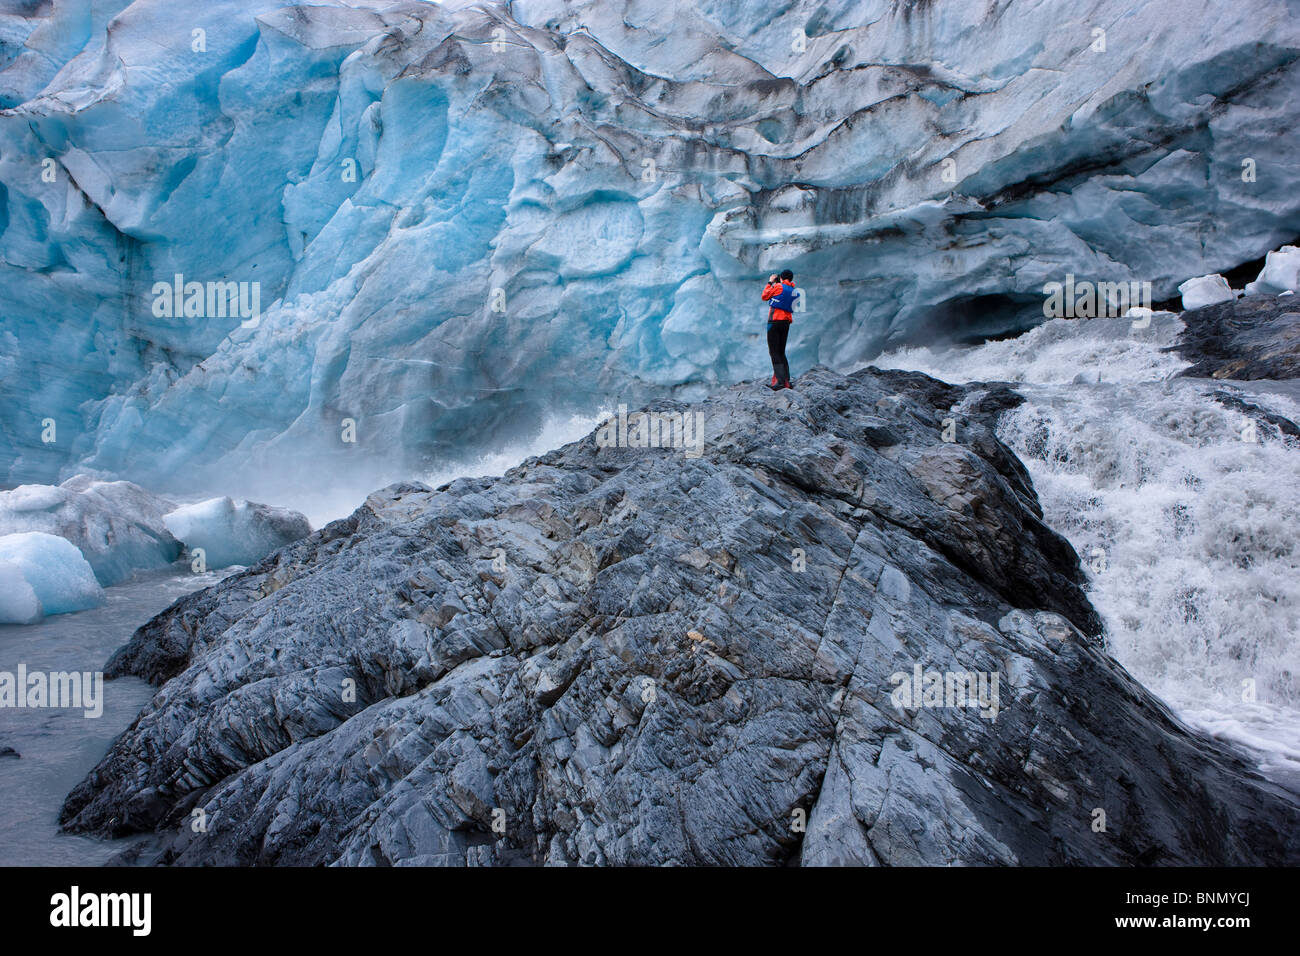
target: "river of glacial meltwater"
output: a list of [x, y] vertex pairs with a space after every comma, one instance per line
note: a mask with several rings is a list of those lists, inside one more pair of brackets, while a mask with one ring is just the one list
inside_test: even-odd
[[[1238, 746], [1271, 779], [1300, 792], [1300, 448], [1256, 427], [1222, 393], [1300, 423], [1300, 386], [1287, 382], [1214, 382], [1174, 377], [1186, 364], [1165, 350], [1182, 326], [1177, 317], [1158, 315], [1148, 328], [1136, 329], [1125, 319], [1053, 320], [1016, 339], [951, 350], [917, 348], [888, 353], [871, 362], [878, 367], [916, 369], [950, 382], [1001, 381], [1012, 382], [1027, 402], [1002, 417], [998, 433], [1029, 468], [1048, 523], [1073, 543], [1089, 579], [1089, 596], [1106, 623], [1109, 651], [1131, 674], [1163, 699], [1186, 724]], [[21, 755], [0, 758], [0, 865], [100, 865], [132, 844], [132, 839], [106, 841], [59, 833], [56, 819], [63, 801], [156, 691], [140, 680], [128, 678], [105, 683], [103, 716], [87, 719], [80, 710], [0, 710], [0, 749], [11, 747]], [[220, 580], [230, 570], [199, 575], [171, 571], [141, 576], [106, 590], [107, 604], [93, 610], [51, 617], [33, 626], [0, 626], [0, 670], [97, 670], [137, 628], [180, 596]], [[499, 474], [526, 458], [587, 434], [600, 422], [598, 415], [553, 422], [531, 443], [423, 479], [434, 485], [465, 474]], [[350, 511], [360, 500], [340, 501], [335, 508], [311, 514], [314, 527]]]
[[918, 370], [950, 382], [1010, 381], [1027, 402], [1000, 418], [998, 434], [1028, 467], [1048, 525], [1064, 535], [1079, 553], [1089, 583], [1088, 596], [1105, 621], [1108, 650], [1134, 677], [1162, 698], [1186, 724], [1247, 750], [1267, 777], [1300, 792], [1300, 447], [1248, 418], [1234, 400], [1300, 423], [1300, 384], [1293, 382], [1225, 382], [1175, 377], [1187, 364], [1163, 349], [1172, 344], [1183, 325], [1175, 316], [1158, 314], [1147, 328], [1136, 328], [1126, 319], [1052, 320], [1017, 338], [959, 350], [908, 349], [881, 356], [872, 365]]
[[[65, 797], [105, 754], [113, 739], [128, 727], [156, 690], [137, 678], [121, 678], [103, 683], [103, 713], [97, 717], [86, 717], [81, 709], [48, 708], [28, 709], [0, 708], [0, 749], [11, 748], [20, 756], [0, 756], [0, 865], [94, 865], [103, 863], [131, 844], [131, 839], [107, 841], [59, 832], [57, 818]], [[112, 652], [130, 638], [134, 630], [183, 595], [219, 581], [228, 571], [195, 574], [170, 570], [140, 575], [106, 590], [103, 606], [72, 614], [53, 615], [31, 625], [0, 625], [0, 671], [15, 672], [23, 664], [28, 672], [101, 671]]]

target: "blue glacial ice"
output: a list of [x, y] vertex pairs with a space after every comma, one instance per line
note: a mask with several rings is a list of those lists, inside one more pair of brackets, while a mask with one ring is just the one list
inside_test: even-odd
[[117, 584], [135, 572], [166, 567], [178, 559], [182, 546], [164, 524], [164, 514], [177, 508], [175, 503], [153, 495], [129, 481], [102, 482], [85, 475], [77, 475], [58, 486], [26, 484], [0, 494], [0, 535], [35, 532], [59, 536], [74, 545], [92, 569], [98, 582], [105, 587]]
[[[1041, 320], [1041, 286], [1068, 273], [1119, 282], [1151, 281], [1158, 301], [1188, 278], [1231, 269], [1300, 236], [1300, 133], [1289, 115], [1300, 91], [1300, 24], [1287, 0], [1227, 3], [1210, 0], [1049, 0], [1006, 15], [984, 4], [747, 0], [521, 0], [508, 4], [251, 0], [139, 0], [38, 5], [0, 18], [0, 456], [8, 482], [54, 482], [78, 472], [131, 479], [179, 498], [235, 493], [274, 501], [327, 485], [367, 489], [536, 436], [551, 420], [670, 392], [688, 398], [714, 385], [762, 375], [766, 360], [755, 280], [784, 265], [797, 272], [808, 310], [796, 316], [790, 354], [796, 369], [818, 362], [844, 368], [901, 345], [999, 332]], [[257, 284], [258, 315], [220, 308], [225, 283]], [[202, 288], [172, 309], [175, 278]]]
[[[100, 481], [82, 473], [57, 486], [28, 484], [0, 493], [0, 535], [5, 540], [42, 541], [55, 535], [74, 550], [41, 551], [77, 567], [87, 564], [99, 586], [112, 587], [140, 572], [168, 568], [184, 557], [196, 571], [254, 564], [271, 552], [312, 532], [307, 518], [292, 510], [223, 497], [183, 505], [126, 481]], [[11, 607], [29, 607], [28, 594], [18, 586]], [[14, 610], [9, 619], [40, 619]], [[203, 549], [201, 567], [196, 562], [198, 547]], [[61, 613], [50, 610], [47, 602], [43, 613]]]
[[75, 612], [97, 606], [103, 602], [103, 592], [90, 566], [76, 546], [63, 538], [42, 531], [0, 535], [0, 623], [31, 623], [46, 615]]
[[178, 508], [165, 516], [166, 526], [178, 539], [184, 541], [187, 550], [193, 555], [198, 548], [203, 548], [203, 561], [206, 568], [222, 568], [234, 565], [252, 565], [273, 551], [305, 536], [311, 532], [311, 526], [300, 513], [244, 501], [235, 501], [228, 497], [219, 497]]

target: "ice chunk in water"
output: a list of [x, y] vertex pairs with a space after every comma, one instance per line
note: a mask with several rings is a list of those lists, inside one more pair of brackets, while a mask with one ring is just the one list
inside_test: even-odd
[[255, 564], [271, 552], [311, 533], [310, 524], [304, 516], [294, 511], [246, 501], [235, 501], [228, 497], [218, 497], [182, 507], [166, 515], [164, 519], [168, 528], [193, 553], [197, 547], [203, 549], [206, 566], [210, 568]]
[[1232, 300], [1236, 295], [1223, 275], [1214, 274], [1189, 279], [1178, 286], [1178, 290], [1182, 296], [1183, 310], [1192, 310]]
[[1296, 291], [1300, 286], [1300, 247], [1288, 245], [1267, 254], [1264, 267], [1255, 281], [1244, 287], [1247, 295], [1261, 294], [1278, 295]]
[[175, 508], [175, 502], [157, 496], [128, 481], [102, 481], [79, 474], [59, 486], [26, 484], [0, 494], [0, 534], [39, 532], [56, 535], [74, 544], [91, 566], [99, 583], [107, 588], [139, 570], [165, 567], [180, 557], [181, 545], [164, 526], [163, 515]]
[[33, 623], [43, 618], [43, 609], [39, 600], [24, 576], [21, 568], [15, 564], [7, 562], [0, 562], [0, 623], [19, 624]]
[[[29, 623], [44, 614], [58, 614], [84, 610], [102, 603], [103, 593], [91, 567], [77, 547], [63, 538], [43, 532], [25, 532], [0, 536], [0, 582], [4, 585], [0, 605], [0, 619], [5, 623]], [[16, 574], [27, 588], [17, 585]]]

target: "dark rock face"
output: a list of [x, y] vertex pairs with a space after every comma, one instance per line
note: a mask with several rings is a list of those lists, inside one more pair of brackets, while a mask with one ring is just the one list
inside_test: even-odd
[[1269, 411], [1252, 402], [1247, 401], [1234, 391], [1224, 389], [1213, 391], [1212, 396], [1221, 406], [1237, 412], [1266, 429], [1270, 429], [1279, 439], [1300, 442], [1300, 426], [1286, 417]]
[[1187, 327], [1171, 350], [1194, 364], [1180, 374], [1187, 376], [1236, 380], [1287, 379], [1300, 376], [1300, 296], [1244, 296], [1243, 298], [1183, 313], [1182, 318]]
[[1003, 386], [952, 387], [919, 374], [865, 370], [846, 377], [815, 369], [791, 393], [738, 385], [695, 407], [665, 404], [654, 409], [705, 415], [703, 454], [668, 448], [600, 448], [594, 435], [526, 463], [499, 479], [461, 479], [440, 490], [407, 483], [376, 493], [354, 514], [162, 613], [113, 658], [112, 672], [165, 682], [158, 695], [65, 804], [68, 829], [106, 833], [157, 830], [155, 860], [179, 864], [974, 864], [1293, 863], [1300, 859], [1300, 806], [1219, 745], [1190, 733], [1105, 654], [1074, 551], [1044, 523], [1026, 471], [989, 429], [993, 416], [1016, 400]]

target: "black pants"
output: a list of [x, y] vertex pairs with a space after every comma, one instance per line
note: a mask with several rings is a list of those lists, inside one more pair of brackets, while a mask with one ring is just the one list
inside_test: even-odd
[[790, 327], [792, 323], [788, 321], [769, 321], [767, 328], [767, 340], [777, 386], [784, 386], [789, 384], [790, 374], [785, 352]]

